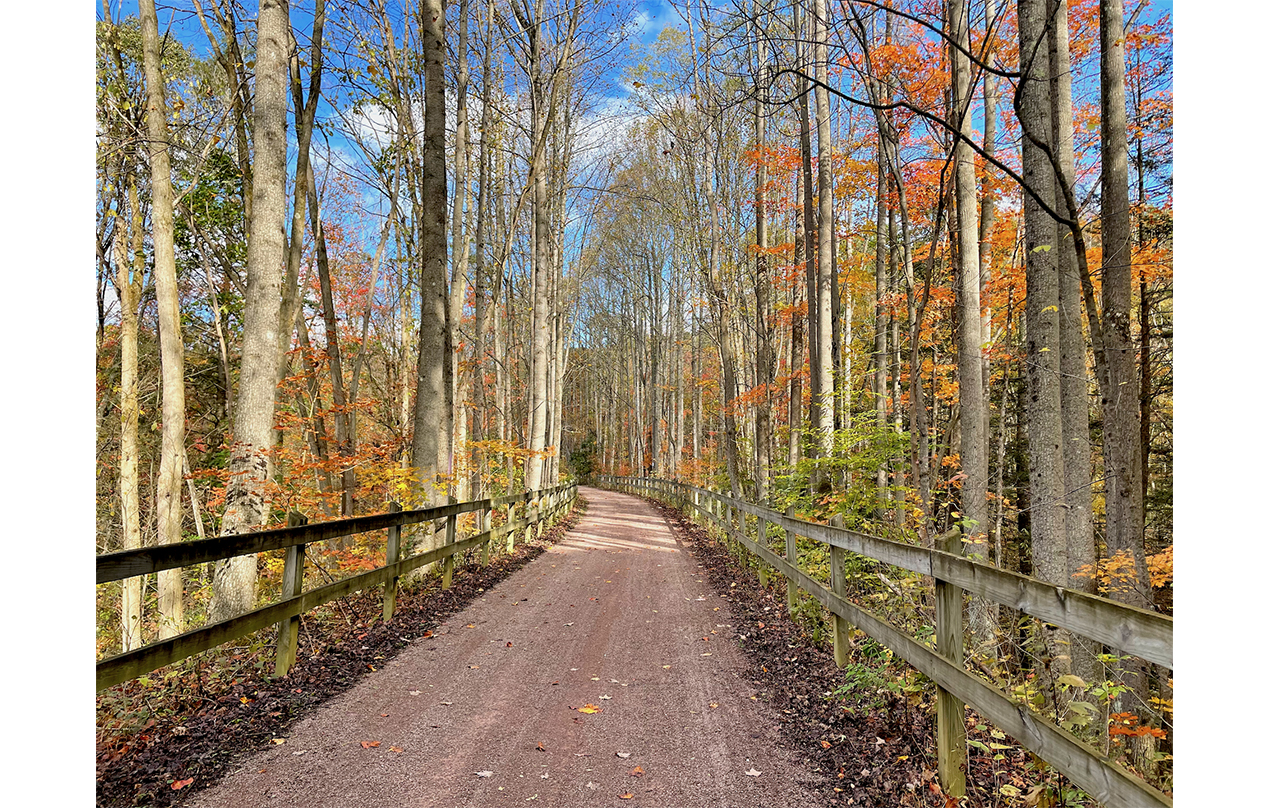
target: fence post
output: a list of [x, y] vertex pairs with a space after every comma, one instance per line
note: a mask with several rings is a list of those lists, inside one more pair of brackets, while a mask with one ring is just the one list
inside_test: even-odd
[[505, 524], [505, 528], [507, 532], [507, 550], [509, 554], [514, 553], [515, 532], [512, 526], [514, 521], [516, 504], [513, 502], [508, 504], [507, 509], [507, 514]]
[[[756, 542], [765, 549], [768, 547], [767, 542], [768, 522], [761, 516], [756, 516], [756, 525], [757, 529]], [[769, 568], [761, 557], [756, 559], [758, 567], [758, 575], [761, 587], [766, 590], [769, 584]]]
[[[938, 772], [944, 792], [953, 797], [965, 796], [966, 739], [965, 734], [965, 704], [941, 687], [937, 691], [936, 715], [937, 719]], [[936, 650], [960, 669], [964, 665], [962, 612], [964, 589], [935, 578], [936, 611]], [[945, 552], [960, 555], [962, 550], [960, 531], [955, 529], [937, 540], [936, 548]]]
[[[793, 567], [798, 568], [796, 536], [793, 530], [785, 529], [786, 559]], [[793, 579], [786, 577], [786, 592], [787, 612], [792, 616], [798, 589], [797, 585]], [[795, 514], [795, 506], [790, 504], [785, 511], [786, 517], [793, 518]]]
[[483, 566], [488, 566], [490, 562], [490, 549], [491, 541], [492, 525], [492, 507], [486, 506], [480, 510], [479, 525], [480, 532], [487, 534], [487, 538], [482, 544], [482, 551], [481, 562]]
[[[454, 554], [452, 552], [445, 557], [442, 582], [442, 590], [448, 590], [452, 584], [454, 565]], [[446, 518], [445, 543], [447, 547], [451, 546], [456, 542], [457, 522], [457, 514], [451, 514]], [[454, 498], [450, 497], [453, 505]]]
[[[850, 624], [842, 617], [834, 613], [833, 618], [833, 643], [835, 663], [840, 669], [845, 668], [848, 658]], [[844, 564], [846, 551], [838, 546], [830, 545], [830, 579], [832, 592], [840, 597], [845, 597], [845, 573]], [[840, 528], [845, 527], [843, 514], [838, 514], [830, 519], [830, 526]]]
[[[275, 668], [275, 677], [285, 676], [296, 660], [300, 619], [299, 615], [286, 618], [278, 624], [278, 633]], [[303, 590], [305, 547], [303, 543], [286, 548], [282, 585], [282, 600], [298, 596]], [[288, 514], [288, 527], [298, 527], [308, 523], [308, 519], [301, 513], [293, 511]]]
[[[383, 608], [383, 622], [389, 622], [394, 616], [399, 583], [399, 576], [394, 575], [387, 580], [384, 585]], [[390, 565], [397, 563], [400, 559], [400, 546], [401, 528], [398, 524], [388, 528], [385, 564]], [[388, 506], [389, 513], [398, 513], [403, 509], [398, 502], [391, 502]]]
[[528, 522], [529, 515], [534, 497], [534, 492], [526, 492], [524, 500], [524, 512], [527, 522], [525, 529], [524, 541], [528, 543], [531, 539], [535, 524]]

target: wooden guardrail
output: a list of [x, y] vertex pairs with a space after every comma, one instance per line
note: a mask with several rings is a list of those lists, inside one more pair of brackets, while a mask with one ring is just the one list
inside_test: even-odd
[[[957, 796], [964, 792], [965, 741], [965, 704], [970, 705], [1102, 803], [1109, 806], [1172, 806], [1171, 798], [1054, 723], [963, 668], [962, 592], [981, 596], [1167, 668], [1173, 668], [1172, 618], [968, 560], [960, 555], [960, 538], [955, 532], [940, 539], [940, 549], [927, 549], [831, 526], [808, 522], [728, 495], [675, 481], [600, 475], [598, 483], [628, 493], [662, 499], [711, 522], [738, 544], [784, 575], [791, 604], [797, 587], [810, 594], [834, 614], [835, 658], [845, 663], [845, 624], [855, 625], [938, 684], [937, 737], [940, 776], [945, 792]], [[936, 651], [892, 624], [847, 600], [842, 570], [846, 550], [934, 578], [936, 600]], [[830, 587], [826, 587], [797, 566], [796, 535], [829, 545], [831, 556]], [[785, 529], [787, 553], [782, 557], [747, 537], [746, 515], [756, 517], [762, 536], [764, 521]]]
[[[490, 542], [506, 538], [508, 552], [514, 551], [516, 534], [523, 529], [527, 540], [534, 529], [539, 534], [572, 506], [576, 497], [577, 483], [569, 482], [552, 488], [501, 497], [406, 511], [393, 503], [389, 512], [308, 525], [299, 514], [292, 514], [289, 527], [177, 544], [161, 545], [97, 556], [97, 584], [269, 550], [285, 549], [282, 599], [276, 603], [99, 661], [96, 667], [98, 691], [275, 624], [279, 626], [275, 674], [283, 677], [295, 660], [300, 615], [326, 602], [375, 586], [384, 585], [384, 621], [390, 620], [395, 610], [399, 578], [420, 567], [443, 560], [443, 588], [450, 588], [455, 554], [482, 546], [482, 563], [488, 563]], [[306, 545], [313, 543], [387, 528], [386, 565], [318, 588], [303, 592], [303, 569]], [[401, 558], [401, 527], [446, 519], [444, 545], [425, 552]], [[457, 542], [457, 516], [477, 511], [481, 533]], [[493, 510], [506, 508], [506, 519], [496, 530], [493, 526]], [[523, 516], [516, 518], [517, 507], [523, 505]]]

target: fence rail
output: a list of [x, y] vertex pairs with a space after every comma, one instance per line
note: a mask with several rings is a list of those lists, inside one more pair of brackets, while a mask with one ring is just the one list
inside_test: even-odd
[[[969, 704], [1105, 805], [1172, 807], [1171, 798], [1038, 713], [964, 669], [962, 657], [962, 591], [993, 600], [1129, 654], [1172, 669], [1172, 618], [1061, 587], [960, 557], [960, 537], [947, 535], [942, 549], [922, 548], [841, 528], [809, 522], [725, 494], [674, 481], [601, 475], [598, 483], [627, 493], [662, 498], [681, 509], [694, 511], [786, 578], [791, 604], [795, 586], [810, 594], [834, 615], [835, 658], [845, 664], [845, 623], [855, 625], [938, 684], [939, 691], [936, 712], [940, 779], [946, 792], [958, 796], [964, 791], [965, 741], [965, 704]], [[846, 599], [841, 555], [845, 550], [934, 578], [936, 594], [936, 650], [931, 649], [891, 623]], [[795, 536], [802, 536], [831, 546], [831, 584], [828, 588], [797, 566]], [[764, 522], [783, 528], [787, 536], [785, 558], [748, 538], [744, 516], [754, 516], [761, 527]]]
[[[164, 666], [278, 623], [279, 627], [275, 674], [282, 677], [295, 661], [299, 615], [332, 600], [378, 585], [384, 585], [384, 620], [390, 620], [395, 610], [398, 582], [403, 575], [428, 564], [444, 561], [443, 588], [450, 588], [455, 555], [481, 546], [483, 564], [488, 562], [490, 543], [506, 537], [508, 552], [513, 551], [517, 532], [537, 530], [538, 535], [572, 506], [576, 496], [576, 482], [546, 489], [507, 496], [407, 511], [392, 509], [386, 513], [308, 525], [295, 513], [290, 527], [113, 553], [97, 556], [97, 584], [105, 583], [139, 575], [277, 549], [285, 549], [282, 599], [276, 603], [99, 661], [96, 667], [97, 691], [138, 677]], [[305, 548], [308, 544], [387, 528], [386, 565], [309, 591], [302, 591]], [[433, 550], [401, 558], [400, 528], [445, 519], [445, 543]], [[477, 512], [482, 533], [457, 541], [457, 516]], [[506, 520], [497, 528], [493, 527], [493, 510], [507, 508]], [[517, 519], [516, 508], [524, 504], [523, 514]]]

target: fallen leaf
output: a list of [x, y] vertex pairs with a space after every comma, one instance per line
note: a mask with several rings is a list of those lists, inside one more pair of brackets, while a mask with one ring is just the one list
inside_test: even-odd
[[637, 777], [642, 777], [645, 773], [642, 767], [637, 765], [634, 769], [630, 771], [630, 775]]
[[173, 790], [179, 790], [193, 783], [194, 778], [189, 778], [187, 779], [181, 780], [174, 782], [171, 786]]
[[452, 706], [452, 702], [448, 701], [443, 701], [438, 703], [440, 704], [438, 705], [445, 706]]
[[240, 697], [240, 702], [245, 705], [246, 704], [250, 702], [252, 700], [245, 697]]
[[603, 709], [593, 704], [588, 703], [581, 708], [576, 708], [578, 712], [589, 714], [600, 713]]
[[276, 745], [282, 745], [286, 743], [286, 739], [280, 738], [271, 738], [271, 744]]
[[744, 773], [748, 776], [752, 776], [756, 777], [761, 775], [761, 772], [756, 769], [752, 768]]
[[421, 636], [426, 639], [426, 638], [430, 638], [433, 636], [433, 632], [429, 630], [426, 630]]
[[381, 713], [380, 716], [381, 717], [389, 717], [389, 714], [385, 713]]
[[377, 741], [362, 741], [361, 744], [362, 748], [368, 749], [372, 748], [376, 748], [380, 746], [381, 742]]
[[508, 641], [505, 647], [510, 648], [512, 647], [513, 643], [510, 641]]
[[545, 752], [547, 751], [541, 742], [539, 742], [536, 747], [538, 751], [542, 751]]
[[627, 793], [618, 795], [620, 799], [628, 800], [634, 797], [633, 793]]
[[475, 665], [469, 665], [469, 669], [477, 669], [481, 666], [473, 664]]
[[632, 753], [628, 752], [621, 752], [619, 751], [615, 753], [617, 757], [625, 759], [630, 757]]
[[602, 700], [611, 700], [612, 697], [609, 695], [602, 695], [598, 697]]
[[712, 656], [712, 653], [708, 652], [700, 654], [703, 657], [707, 657]]
[[410, 695], [415, 696], [420, 695], [422, 691], [416, 690], [412, 690], [408, 692]]
[[669, 669], [673, 666], [669, 665], [662, 665], [663, 669]]
[[823, 747], [821, 748], [827, 749], [831, 748], [831, 743], [827, 741], [822, 740], [819, 744]]
[[713, 709], [717, 708], [719, 705], [715, 702], [711, 702], [709, 705], [710, 708]]
[[292, 753], [294, 757], [295, 756], [299, 756], [305, 754], [307, 750], [300, 750]]
[[475, 773], [477, 777], [486, 778], [491, 777], [493, 773], [492, 771], [479, 771]]
[[397, 753], [405, 752], [403, 748], [395, 746], [390, 746], [389, 751]]

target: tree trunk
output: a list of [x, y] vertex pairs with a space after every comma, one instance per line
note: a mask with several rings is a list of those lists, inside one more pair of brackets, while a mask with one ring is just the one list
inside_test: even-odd
[[[1058, 223], [1055, 259], [1058, 267], [1060, 320], [1059, 325], [1064, 483], [1066, 498], [1065, 520], [1068, 587], [1097, 595], [1097, 582], [1091, 572], [1097, 559], [1093, 527], [1089, 415], [1089, 390], [1086, 367], [1086, 342], [1083, 327], [1080, 282], [1072, 233], [1067, 226]], [[1049, 45], [1051, 80], [1052, 142], [1056, 149], [1060, 168], [1069, 183], [1074, 180], [1075, 171], [1071, 76], [1067, 1], [1059, 0], [1054, 4], [1049, 26]], [[1072, 668], [1080, 677], [1088, 679], [1097, 675], [1095, 652], [1086, 641], [1065, 632], [1071, 645]], [[1077, 212], [1068, 210], [1064, 196], [1056, 195], [1056, 212], [1073, 219]]]
[[[157, 18], [154, 0], [140, 0], [139, 13], [141, 18], [147, 101], [146, 119], [149, 144], [152, 202], [152, 239], [154, 254], [154, 275], [159, 322], [162, 384], [162, 446], [156, 494], [157, 543], [162, 544], [180, 543], [183, 537], [181, 499], [185, 430], [184, 353], [181, 331], [174, 242], [174, 201], [171, 180], [170, 146], [166, 116], [166, 82], [162, 71]], [[158, 572], [159, 604], [159, 637], [165, 639], [180, 633], [184, 626], [182, 569]]]
[[[120, 454], [119, 489], [123, 544], [124, 551], [141, 547], [138, 459], [138, 423], [140, 410], [138, 396], [138, 306], [143, 288], [144, 256], [141, 250], [141, 218], [134, 180], [128, 178], [129, 212], [117, 212], [113, 249], [116, 274], [115, 285], [120, 303], [121, 376], [120, 381]], [[143, 576], [125, 579], [122, 586], [121, 621], [122, 650], [127, 652], [143, 645], [141, 624]]]
[[[1048, 157], [1039, 145], [1025, 137], [1023, 145], [1023, 178], [1029, 191], [1024, 198], [1026, 285], [1027, 372], [1029, 397], [1027, 410], [1030, 475], [1032, 561], [1037, 578], [1064, 586], [1068, 580], [1064, 490], [1065, 480], [1061, 398], [1060, 325], [1057, 228], [1054, 221], [1042, 208], [1041, 201], [1053, 207], [1056, 185]], [[1034, 55], [1024, 58], [1017, 110], [1025, 127], [1041, 141], [1052, 143], [1049, 66], [1045, 40], [1046, 0], [1018, 0], [1020, 53]], [[1054, 676], [1063, 671], [1055, 637], [1046, 636]]]
[[[954, 47], [949, 48], [953, 72], [952, 116], [958, 128], [953, 153], [957, 216], [958, 268], [958, 400], [960, 407], [960, 456], [963, 479], [961, 485], [961, 512], [966, 553], [972, 560], [988, 560], [987, 528], [988, 524], [987, 491], [988, 474], [987, 445], [988, 413], [983, 375], [980, 292], [979, 223], [976, 194], [977, 186], [970, 139], [973, 134], [970, 112], [972, 93], [969, 58], [970, 38], [969, 6], [966, 0], [949, 0], [948, 20]], [[983, 598], [972, 598], [969, 613], [969, 628], [974, 646], [995, 657], [996, 620], [992, 604]]]
[[[449, 359], [445, 352], [447, 285], [445, 134], [445, 21], [443, 0], [424, 0], [421, 6], [421, 39], [424, 62], [425, 94], [424, 133], [421, 158], [423, 210], [417, 214], [423, 217], [420, 251], [422, 258], [417, 389], [413, 419], [412, 460], [423, 502], [436, 505], [444, 501], [444, 486], [438, 484], [438, 474], [449, 460], [440, 456], [439, 436], [445, 403], [444, 368]], [[432, 549], [435, 539], [433, 532], [425, 529], [423, 550]]]
[[[285, 213], [286, 167], [286, 89], [289, 19], [289, 5], [281, 0], [261, 0], [258, 24], [253, 132], [255, 140], [254, 193], [247, 261], [248, 285], [244, 320], [239, 399], [234, 421], [234, 443], [230, 461], [222, 535], [234, 535], [258, 529], [269, 520], [265, 487], [269, 467], [268, 454], [272, 446], [281, 286], [284, 262], [283, 224]], [[208, 621], [224, 620], [253, 608], [255, 600], [256, 556], [251, 555], [216, 562]]]

